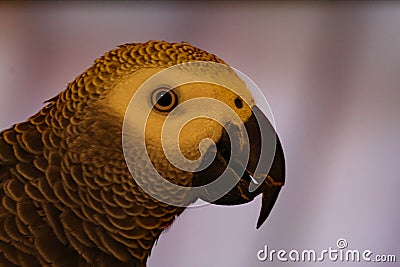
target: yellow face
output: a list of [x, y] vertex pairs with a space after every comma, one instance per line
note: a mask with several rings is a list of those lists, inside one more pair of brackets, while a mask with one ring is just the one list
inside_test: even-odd
[[[244, 123], [251, 115], [251, 109], [239, 96], [225, 88], [214, 84], [196, 83], [179, 86], [166, 94], [176, 95], [176, 105], [175, 109], [168, 112], [163, 112], [157, 109], [157, 104], [148, 117], [146, 128], [146, 139], [152, 143], [150, 140], [159, 140], [162, 136], [167, 144], [169, 139], [179, 139], [179, 147], [184, 156], [190, 160], [194, 160], [200, 157], [199, 145], [201, 141], [207, 138], [214, 143], [218, 142], [221, 136], [223, 127], [229, 122]], [[238, 108], [235, 104], [235, 102], [241, 101]]]
[[[218, 142], [221, 136], [223, 128], [227, 123], [238, 124], [244, 124], [252, 113], [251, 108], [255, 103], [243, 81], [232, 71], [222, 70], [216, 81], [212, 76], [216, 73], [201, 73], [205, 81], [199, 81], [198, 77], [186, 70], [158, 75], [166, 68], [143, 68], [126, 77], [116, 84], [112, 94], [108, 95], [108, 104], [119, 117], [125, 117], [125, 123], [130, 121], [131, 125], [137, 125], [136, 130], [142, 126], [138, 124], [138, 119], [145, 119], [145, 136], [146, 146], [159, 155], [172, 147], [176, 148], [169, 154], [177, 154], [177, 148], [187, 160], [198, 160], [201, 156], [200, 145], [203, 140], [208, 139], [212, 142], [202, 144], [204, 150], [214, 143]], [[156, 100], [165, 93], [164, 99]], [[128, 113], [136, 114], [130, 118]], [[194, 82], [186, 82], [191, 79]]]
[[[175, 69], [167, 68], [143, 67], [133, 72], [121, 75], [100, 103], [116, 117], [121, 128], [124, 155], [130, 172], [137, 183], [150, 195], [160, 201], [172, 205], [184, 206], [199, 198], [212, 203], [223, 205], [239, 204], [248, 202], [263, 193], [263, 200], [258, 227], [265, 221], [277, 197], [284, 180], [284, 159], [281, 145], [274, 129], [266, 117], [255, 104], [252, 96], [246, 85], [231, 68], [225, 65], [214, 67], [202, 66], [174, 65]], [[202, 187], [217, 181], [221, 177], [229, 177], [232, 187]], [[249, 190], [256, 176], [256, 190]]]

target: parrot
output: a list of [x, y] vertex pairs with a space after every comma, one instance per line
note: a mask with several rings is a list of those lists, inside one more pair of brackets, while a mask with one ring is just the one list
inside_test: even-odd
[[[93, 65], [66, 86], [65, 90], [49, 100], [38, 113], [0, 132], [0, 266], [120, 266], [145, 267], [152, 250], [160, 236], [189, 205], [200, 199], [210, 204], [232, 206], [250, 202], [261, 194], [261, 209], [256, 228], [261, 226], [269, 215], [285, 182], [285, 158], [278, 134], [267, 117], [256, 104], [251, 92], [224, 60], [189, 43], [152, 40], [147, 42], [122, 44], [94, 61]], [[208, 63], [225, 66], [221, 70], [207, 65], [203, 66], [205, 76], [222, 77], [228, 83], [234, 83], [238, 90], [231, 90], [225, 86], [198, 81], [204, 73], [184, 64]], [[173, 85], [182, 75], [163, 76], [152, 83], [146, 82], [155, 75], [176, 65], [188, 75], [194, 75], [196, 82]], [[230, 110], [236, 119], [230, 119], [225, 110], [202, 104], [195, 108], [184, 106], [193, 99], [214, 99]], [[223, 175], [233, 185], [226, 190], [222, 186], [206, 187]], [[182, 169], [173, 162], [180, 162], [180, 157], [196, 163], [197, 168]], [[181, 118], [192, 114], [198, 118], [188, 121], [180, 128], [176, 126]], [[265, 151], [265, 145], [272, 147], [273, 153], [269, 163]], [[201, 110], [213, 115], [197, 116]], [[171, 137], [173, 132], [178, 132], [178, 138]], [[145, 82], [146, 89], [139, 92]], [[131, 106], [135, 112], [128, 113]], [[144, 135], [135, 134], [143, 130]], [[168, 120], [170, 127], [164, 126]], [[167, 141], [161, 142], [163, 135]]]

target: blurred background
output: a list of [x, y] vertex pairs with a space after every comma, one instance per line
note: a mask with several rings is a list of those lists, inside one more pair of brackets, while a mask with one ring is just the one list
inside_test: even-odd
[[[218, 56], [253, 79], [263, 91], [270, 104], [287, 159], [287, 182], [268, 220], [259, 230], [255, 229], [261, 199], [245, 205], [233, 207], [210, 206], [188, 209], [158, 241], [148, 262], [149, 267], [166, 266], [181, 267], [192, 266], [231, 267], [254, 266], [279, 266], [289, 264], [277, 261], [260, 262], [256, 253], [266, 245], [272, 250], [312, 249], [319, 251], [331, 247], [337, 250], [336, 241], [340, 238], [346, 238], [349, 249], [370, 250], [375, 254], [395, 254], [400, 262], [399, 206], [400, 202], [400, 117], [400, 4], [393, 1], [368, 3], [304, 3], [286, 2], [282, 4], [270, 2], [150, 2], [127, 3], [77, 3], [0, 3], [0, 129], [8, 128], [14, 123], [22, 121], [43, 107], [43, 102], [66, 88], [66, 84], [91, 65], [96, 58], [120, 44], [158, 39], [174, 42], [187, 41]], [[343, 266], [352, 264], [325, 260], [321, 265]], [[300, 262], [298, 266], [309, 266], [307, 262]], [[396, 266], [395, 262], [382, 264]]]

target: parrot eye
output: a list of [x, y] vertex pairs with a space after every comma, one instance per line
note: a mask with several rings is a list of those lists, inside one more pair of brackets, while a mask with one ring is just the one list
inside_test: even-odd
[[239, 97], [237, 97], [234, 101], [236, 107], [240, 109], [243, 107], [243, 102], [241, 98]]
[[171, 110], [176, 106], [177, 102], [177, 97], [175, 93], [171, 90], [166, 88], [159, 88], [155, 90], [154, 90], [151, 97], [152, 105], [153, 103], [154, 107], [160, 111], [166, 112]]

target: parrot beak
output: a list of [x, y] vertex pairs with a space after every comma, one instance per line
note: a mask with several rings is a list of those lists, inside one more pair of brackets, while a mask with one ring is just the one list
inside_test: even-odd
[[[206, 168], [196, 173], [193, 182], [193, 186], [201, 186], [214, 181], [224, 175], [225, 181], [210, 188], [203, 188], [195, 191], [198, 197], [208, 202], [219, 205], [238, 205], [252, 201], [257, 195], [262, 194], [262, 202], [261, 209], [257, 224], [257, 229], [265, 222], [272, 209], [285, 180], [285, 161], [282, 147], [279, 139], [273, 127], [267, 118], [257, 106], [252, 107], [252, 115], [244, 125], [248, 138], [246, 141], [239, 142], [232, 145], [229, 137], [228, 132], [240, 135], [240, 129], [229, 124], [227, 128], [231, 127], [235, 128], [227, 131], [224, 128], [222, 136], [217, 144], [217, 150], [213, 162]], [[220, 197], [223, 186], [227, 182], [234, 184], [234, 187]], [[248, 147], [248, 156], [241, 157], [240, 153], [243, 147]]]

